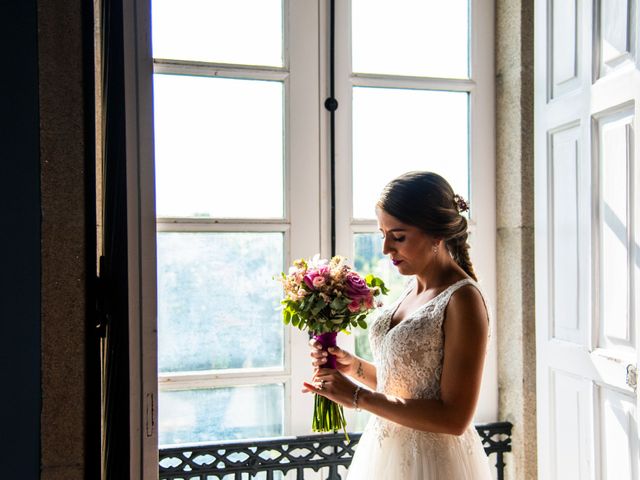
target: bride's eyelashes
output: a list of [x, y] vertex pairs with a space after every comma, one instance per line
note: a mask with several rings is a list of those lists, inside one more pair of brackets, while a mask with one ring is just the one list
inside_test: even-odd
[[[396, 237], [392, 236], [391, 239], [396, 242], [401, 242], [405, 240], [405, 236], [400, 236]], [[383, 240], [385, 239], [385, 236], [383, 235], [382, 234], [380, 238]]]

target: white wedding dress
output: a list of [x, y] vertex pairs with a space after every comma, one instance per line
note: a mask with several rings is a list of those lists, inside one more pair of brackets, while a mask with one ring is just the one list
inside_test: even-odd
[[[461, 436], [420, 431], [372, 415], [363, 433], [348, 471], [347, 480], [491, 480], [489, 465], [478, 433], [472, 424]], [[444, 333], [443, 328], [444, 312], [451, 296], [458, 288], [468, 284], [477, 285], [473, 280], [464, 279], [452, 285], [389, 330], [390, 321], [399, 304], [408, 294], [416, 283], [414, 278], [398, 300], [381, 311], [370, 327], [369, 339], [377, 371], [377, 391], [402, 398], [440, 399], [440, 380], [443, 362]]]

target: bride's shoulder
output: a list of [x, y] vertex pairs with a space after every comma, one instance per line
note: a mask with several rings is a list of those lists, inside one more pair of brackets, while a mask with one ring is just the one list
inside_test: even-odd
[[471, 279], [465, 279], [455, 286], [448, 303], [447, 310], [447, 317], [452, 316], [462, 318], [472, 318], [478, 321], [487, 323], [489, 320], [488, 310], [485, 298], [478, 284]]

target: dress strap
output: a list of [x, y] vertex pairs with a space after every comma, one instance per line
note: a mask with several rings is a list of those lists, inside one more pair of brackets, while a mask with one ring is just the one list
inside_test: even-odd
[[477, 284], [473, 279], [469, 278], [464, 278], [449, 286], [446, 290], [450, 290], [449, 295], [450, 296], [451, 295], [460, 288], [464, 286], [469, 284], [474, 285], [480, 292], [480, 290]]

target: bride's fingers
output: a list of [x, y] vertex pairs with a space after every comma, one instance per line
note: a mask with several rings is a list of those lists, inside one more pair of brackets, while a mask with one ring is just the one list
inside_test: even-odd
[[311, 362], [313, 367], [314, 366], [317, 369], [326, 369], [326, 365], [327, 361], [326, 356], [325, 358], [321, 358], [315, 359]]
[[346, 352], [339, 347], [335, 346], [337, 347], [330, 347], [328, 348], [328, 352], [336, 356], [337, 357], [343, 357], [347, 355], [347, 352]]
[[326, 358], [328, 355], [329, 354], [325, 351], [311, 351], [310, 353], [310, 357], [313, 359], [326, 359]]
[[309, 392], [323, 395], [324, 386], [327, 383], [323, 384], [318, 384], [317, 386], [313, 383], [307, 382], [303, 382], [304, 387], [303, 392]]
[[320, 351], [324, 348], [323, 347], [318, 341], [314, 339], [310, 339], [308, 343], [310, 347], [311, 347], [316, 350]]
[[340, 375], [336, 369], [320, 368], [315, 371], [313, 378], [313, 382], [318, 382], [323, 380], [326, 381], [331, 381], [335, 379], [339, 375]]

